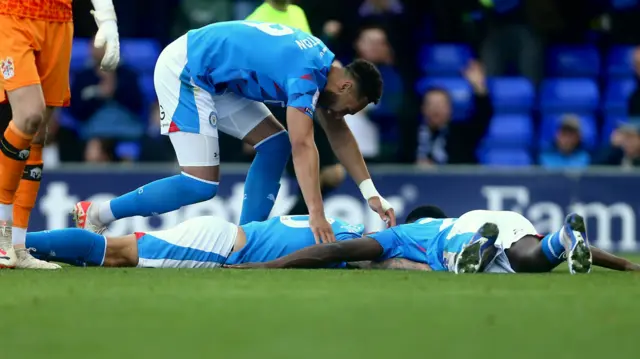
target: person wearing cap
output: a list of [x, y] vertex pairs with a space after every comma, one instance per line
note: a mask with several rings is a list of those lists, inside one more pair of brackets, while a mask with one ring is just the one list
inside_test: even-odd
[[640, 117], [631, 117], [628, 122], [621, 122], [617, 129], [612, 132], [611, 139], [611, 144], [599, 158], [596, 164], [605, 165], [610, 165], [626, 167], [628, 168], [640, 166]]
[[543, 150], [539, 156], [539, 163], [542, 167], [550, 169], [574, 168], [584, 168], [588, 166], [591, 160], [590, 155], [582, 146], [582, 131], [580, 121], [578, 117], [574, 115], [566, 115], [562, 117], [556, 132], [553, 144], [548, 148]]

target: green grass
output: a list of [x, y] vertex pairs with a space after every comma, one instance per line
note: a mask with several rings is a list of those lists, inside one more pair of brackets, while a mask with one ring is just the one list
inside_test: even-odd
[[571, 276], [562, 268], [554, 273], [542, 275], [475, 275], [457, 276], [444, 273], [422, 273], [387, 271], [272, 271], [96, 269], [66, 268], [60, 272], [0, 271], [0, 358], [14, 359], [49, 358], [125, 359], [134, 358], [209, 358], [288, 359], [383, 358], [388, 359], [431, 358], [552, 359], [620, 357], [640, 358], [640, 274], [596, 270], [587, 276]]

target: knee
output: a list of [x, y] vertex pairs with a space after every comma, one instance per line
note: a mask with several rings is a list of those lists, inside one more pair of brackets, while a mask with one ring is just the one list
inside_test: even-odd
[[21, 116], [14, 116], [13, 120], [18, 128], [19, 129], [27, 134], [32, 135], [36, 134], [44, 120], [44, 111], [38, 111], [38, 109], [33, 109], [26, 112]]
[[217, 194], [218, 184], [217, 182], [208, 181], [183, 174], [181, 174], [181, 183], [184, 189], [183, 193], [189, 193], [193, 196], [193, 200], [200, 202], [208, 200], [213, 198]]
[[256, 145], [255, 149], [257, 153], [264, 153], [283, 154], [287, 155], [287, 160], [289, 155], [291, 152], [291, 143], [288, 134], [288, 132], [283, 130], [265, 139]]
[[344, 180], [346, 176], [345, 170], [343, 166], [339, 164], [334, 165], [325, 168], [321, 171], [320, 178], [322, 185], [327, 186], [334, 187], [338, 187]]

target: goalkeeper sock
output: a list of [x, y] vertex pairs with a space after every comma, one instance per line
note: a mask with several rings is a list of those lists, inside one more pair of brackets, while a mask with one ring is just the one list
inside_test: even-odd
[[565, 253], [565, 249], [560, 240], [562, 233], [562, 227], [559, 231], [549, 234], [541, 240], [541, 247], [542, 251], [551, 264], [557, 265], [563, 262], [566, 258]]

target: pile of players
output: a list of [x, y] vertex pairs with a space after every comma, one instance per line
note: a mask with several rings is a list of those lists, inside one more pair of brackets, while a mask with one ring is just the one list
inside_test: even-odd
[[[324, 43], [316, 37], [287, 26], [255, 21], [222, 22], [187, 32], [165, 48], [159, 56], [153, 77], [160, 108], [162, 133], [169, 136], [182, 171], [176, 176], [160, 179], [105, 203], [79, 202], [73, 212], [77, 228], [27, 233], [28, 216], [34, 204], [42, 172], [42, 145], [46, 132], [46, 122], [53, 108], [68, 104], [68, 72], [72, 37], [71, 0], [51, 0], [34, 10], [16, 0], [0, 0], [0, 35], [7, 40], [0, 43], [2, 78], [0, 94], [6, 94], [11, 107], [1, 108], [10, 121], [0, 141], [0, 268], [60, 269], [48, 260], [79, 265], [126, 267], [331, 268], [399, 268], [467, 273], [484, 272], [539, 272], [551, 270], [566, 258], [571, 273], [589, 273], [592, 263], [619, 270], [634, 269], [638, 266], [589, 246], [582, 217], [572, 213], [559, 231], [540, 237], [528, 220], [514, 212], [472, 211], [458, 218], [448, 218], [438, 207], [424, 206], [413, 211], [405, 224], [397, 225], [393, 207], [377, 192], [355, 140], [343, 118], [381, 100], [383, 84], [375, 65], [361, 59], [343, 67]], [[168, 230], [114, 237], [101, 236], [108, 224], [120, 218], [161, 214], [215, 197], [219, 182], [219, 160], [218, 129], [255, 147], [256, 155], [247, 175], [240, 226], [212, 217], [194, 218]], [[319, 181], [319, 160], [313, 134], [313, 120], [323, 127], [334, 153], [361, 190], [364, 199], [390, 228], [377, 233], [363, 234], [363, 226], [325, 217]], [[290, 156], [309, 212], [308, 216], [289, 216], [267, 219], [279, 191], [281, 175]], [[92, 0], [99, 29], [95, 45], [106, 48], [101, 68], [113, 71], [120, 57], [115, 13], [111, 0]], [[286, 107], [287, 131], [274, 117], [264, 103]]]

